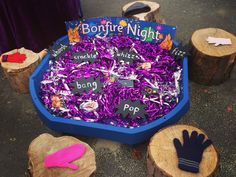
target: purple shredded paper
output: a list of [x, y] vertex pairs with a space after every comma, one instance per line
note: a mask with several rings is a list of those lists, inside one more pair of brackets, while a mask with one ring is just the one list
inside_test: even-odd
[[[169, 113], [178, 103], [180, 91], [181, 70], [181, 65], [174, 58], [170, 56], [169, 51], [161, 48], [155, 43], [142, 42], [125, 36], [113, 36], [100, 38], [86, 39], [80, 42], [70, 46], [70, 50], [56, 60], [50, 60], [49, 68], [44, 74], [40, 86], [40, 97], [44, 105], [53, 115], [65, 118], [112, 125], [120, 127], [132, 128], [141, 126], [153, 121]], [[147, 115], [145, 119], [138, 116], [132, 119], [130, 116], [124, 117], [116, 113], [117, 107], [121, 100], [129, 100], [133, 101], [138, 100], [143, 104], [147, 105], [145, 109]], [[73, 94], [71, 84], [77, 79], [82, 77], [90, 77], [97, 78], [99, 77], [104, 86], [100, 92], [94, 93], [91, 91], [80, 94]], [[128, 48], [138, 54], [139, 59], [135, 60], [131, 64], [118, 61], [113, 54], [119, 49], [126, 49]], [[78, 63], [71, 57], [74, 52], [91, 52], [95, 50], [99, 54], [94, 63], [84, 62]], [[127, 87], [120, 84], [116, 79], [125, 79], [134, 81], [134, 87]], [[60, 98], [60, 107], [53, 107], [52, 97], [56, 95]], [[155, 88], [158, 92], [151, 94], [145, 94], [145, 87]], [[91, 101], [96, 106], [94, 110], [87, 111], [87, 107]]]

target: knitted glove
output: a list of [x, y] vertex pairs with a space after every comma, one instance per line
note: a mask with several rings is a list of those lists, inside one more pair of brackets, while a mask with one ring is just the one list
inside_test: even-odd
[[25, 54], [21, 54], [18, 52], [15, 53], [6, 55], [3, 55], [2, 58], [2, 62], [10, 62], [23, 63], [26, 58], [26, 55]]
[[202, 158], [203, 152], [208, 146], [212, 144], [211, 140], [207, 139], [208, 140], [204, 141], [205, 137], [203, 134], [199, 134], [195, 131], [192, 132], [190, 138], [187, 130], [184, 130], [183, 133], [183, 146], [181, 143], [179, 139], [175, 138], [173, 141], [175, 148], [176, 149], [179, 162], [178, 165], [179, 168], [185, 171], [193, 172], [194, 173], [198, 173], [199, 171], [199, 163], [201, 162]]
[[70, 163], [71, 162], [83, 156], [86, 151], [86, 146], [82, 144], [74, 144], [74, 145], [64, 148], [52, 154], [48, 155], [44, 158], [44, 166], [47, 168], [56, 167], [69, 168], [75, 170], [79, 169], [78, 168], [78, 166], [74, 164]]
[[149, 12], [151, 9], [148, 5], [145, 4], [140, 2], [137, 2], [133, 4], [129, 7], [127, 9], [124, 13], [123, 16], [129, 18], [133, 15], [141, 13]]

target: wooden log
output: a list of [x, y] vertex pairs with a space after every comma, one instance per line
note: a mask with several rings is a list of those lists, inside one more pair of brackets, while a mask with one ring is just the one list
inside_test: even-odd
[[[29, 161], [28, 166], [29, 173], [31, 177], [76, 177], [80, 176], [83, 177], [87, 177], [92, 176], [96, 169], [95, 154], [95, 153], [91, 147], [87, 144], [81, 141], [76, 138], [70, 136], [54, 137], [49, 134], [46, 133], [42, 134], [32, 141], [29, 147], [28, 152]], [[65, 147], [67, 147], [77, 143], [81, 144], [81, 143], [85, 145], [87, 149], [84, 155], [80, 158], [72, 162], [75, 164], [79, 166], [78, 170], [72, 170], [68, 168], [45, 168], [44, 165], [44, 157], [49, 154], [51, 154]]]
[[[191, 80], [200, 84], [207, 85], [216, 85], [222, 83], [230, 78], [230, 74], [232, 70], [236, 60], [236, 37], [233, 35], [221, 29], [215, 28], [204, 28], [206, 29], [201, 29], [194, 32], [192, 36], [190, 41], [191, 49], [191, 55], [189, 58], [189, 76]], [[214, 46], [214, 44], [210, 44], [205, 40], [209, 37], [226, 38], [230, 38], [232, 42], [232, 45], [224, 45]]]
[[26, 54], [26, 60], [22, 63], [16, 63], [6, 62], [2, 62], [2, 56], [0, 59], [1, 65], [3, 69], [3, 71], [6, 77], [9, 81], [11, 86], [14, 90], [19, 92], [22, 93], [28, 93], [29, 89], [28, 84], [28, 79], [34, 70], [38, 65], [43, 57], [46, 55], [47, 51], [46, 49], [41, 51], [40, 53], [34, 53], [33, 51], [25, 49], [26, 48], [22, 48], [18, 49], [15, 49], [6, 53], [3, 54], [3, 55], [16, 53], [17, 51], [21, 53], [22, 54]]
[[219, 164], [219, 156], [217, 151], [213, 144], [205, 149], [202, 160], [199, 167], [199, 173], [192, 173], [184, 171], [178, 168], [178, 160], [176, 150], [173, 143], [173, 138], [177, 138], [183, 141], [182, 135], [182, 131], [185, 129], [191, 132], [195, 130], [199, 133], [203, 133], [207, 139], [207, 135], [201, 130], [192, 126], [186, 125], [176, 125], [161, 129], [159, 132], [158, 132], [152, 137], [148, 147], [147, 157], [147, 161], [148, 177], [212, 177], [216, 175]]
[[136, 3], [142, 3], [149, 6], [150, 7], [150, 11], [136, 14], [131, 16], [131, 17], [132, 18], [139, 19], [137, 20], [150, 21], [164, 24], [165, 22], [164, 18], [160, 15], [159, 10], [160, 12], [160, 5], [158, 3], [149, 1], [134, 1], [127, 4], [122, 7], [122, 16], [129, 18], [130, 18], [129, 16], [126, 16], [124, 15], [128, 8]]

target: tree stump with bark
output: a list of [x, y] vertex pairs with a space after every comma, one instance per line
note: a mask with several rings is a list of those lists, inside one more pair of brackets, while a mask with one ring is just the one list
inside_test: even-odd
[[[70, 136], [54, 137], [50, 134], [44, 133], [39, 136], [32, 141], [29, 147], [28, 152], [28, 156], [29, 160], [28, 167], [29, 175], [32, 177], [79, 177], [77, 176], [86, 177], [93, 176], [94, 173], [96, 169], [95, 154], [94, 150], [87, 144], [81, 141], [76, 138]], [[72, 162], [80, 167], [77, 170], [73, 170], [69, 168], [60, 168], [56, 167], [50, 168], [45, 168], [44, 165], [44, 160], [45, 156], [53, 153], [63, 148], [73, 145], [74, 144], [84, 144], [86, 147], [86, 151], [84, 155], [80, 158]]]
[[[206, 29], [201, 29], [194, 32], [191, 38], [190, 42], [191, 48], [191, 52], [190, 50], [191, 55], [189, 58], [189, 75], [190, 79], [197, 83], [205, 85], [217, 85], [225, 81], [230, 78], [230, 74], [235, 64], [236, 58], [236, 37], [228, 32], [221, 29], [215, 28], [204, 28]], [[222, 45], [216, 46], [213, 44], [209, 44], [206, 39], [209, 37], [222, 38], [230, 38], [232, 43], [231, 45]]]
[[199, 167], [199, 173], [192, 173], [184, 171], [178, 168], [178, 160], [176, 150], [173, 143], [173, 138], [177, 138], [183, 141], [182, 135], [182, 131], [185, 129], [191, 132], [195, 130], [199, 133], [203, 133], [207, 139], [208, 138], [206, 134], [201, 130], [192, 126], [186, 125], [173, 125], [175, 126], [170, 126], [162, 129], [153, 136], [150, 141], [148, 148], [147, 157], [147, 161], [148, 177], [212, 177], [216, 175], [219, 164], [219, 156], [217, 151], [213, 144], [205, 149], [202, 160]]
[[[134, 18], [139, 20], [156, 22], [161, 24], [165, 23], [165, 22], [164, 18], [160, 15], [160, 6], [158, 3], [149, 1], [134, 1], [127, 4], [122, 7], [122, 16], [129, 18]], [[126, 12], [130, 10], [135, 13], [128, 13], [126, 16]], [[149, 11], [147, 7], [149, 7], [150, 10]]]
[[[6, 77], [10, 83], [11, 87], [16, 91], [22, 93], [28, 93], [29, 91], [29, 85], [28, 87], [29, 80], [28, 82], [29, 77], [41, 61], [42, 58], [47, 54], [47, 50], [46, 49], [41, 51], [40, 53], [34, 53], [33, 51], [23, 48], [19, 48], [21, 49], [15, 49], [13, 50], [3, 54], [0, 59], [1, 65], [4, 73]], [[26, 58], [24, 62], [23, 63], [7, 62], [3, 62], [2, 60], [2, 56], [16, 53], [17, 52], [27, 55], [26, 56]]]

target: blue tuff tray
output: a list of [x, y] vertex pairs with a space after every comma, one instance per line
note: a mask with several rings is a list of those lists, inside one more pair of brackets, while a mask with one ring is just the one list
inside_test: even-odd
[[[135, 128], [128, 128], [116, 127], [111, 125], [107, 125], [99, 123], [95, 123], [87, 122], [80, 120], [66, 119], [61, 117], [57, 117], [53, 115], [49, 112], [41, 101], [39, 96], [40, 82], [44, 73], [48, 69], [49, 65], [49, 54], [47, 54], [39, 65], [30, 77], [29, 81], [30, 87], [30, 92], [33, 102], [42, 121], [51, 129], [58, 132], [92, 137], [108, 139], [121, 142], [127, 144], [136, 144], [147, 140], [162, 127], [173, 124], [179, 121], [182, 116], [189, 110], [188, 80], [188, 67], [187, 58], [184, 58], [182, 65], [183, 67], [183, 71], [182, 84], [182, 92], [180, 100], [176, 107], [166, 115], [146, 125]], [[68, 40], [68, 36], [64, 36], [57, 41], [60, 42]]]

